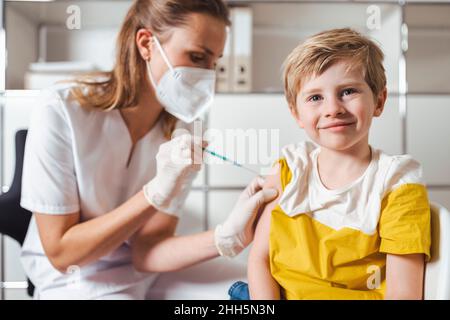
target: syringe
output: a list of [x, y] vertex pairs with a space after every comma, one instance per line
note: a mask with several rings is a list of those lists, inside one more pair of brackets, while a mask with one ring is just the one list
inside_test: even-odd
[[259, 176], [262, 176], [258, 172], [242, 165], [241, 164], [226, 157], [218, 154], [203, 147], [202, 149], [209, 154], [216, 157], [228, 162], [235, 166], [239, 167], [248, 171]]

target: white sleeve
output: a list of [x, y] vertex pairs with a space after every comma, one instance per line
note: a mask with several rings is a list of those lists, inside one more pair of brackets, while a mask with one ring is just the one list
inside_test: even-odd
[[409, 155], [396, 155], [393, 159], [389, 169], [386, 176], [385, 183], [385, 188], [386, 192], [390, 192], [396, 189], [400, 186], [406, 184], [420, 184], [425, 185], [423, 178], [423, 172], [421, 164]]
[[47, 214], [65, 214], [80, 211], [78, 191], [74, 166], [72, 146], [72, 136], [62, 100], [56, 92], [44, 91], [33, 109], [29, 126], [25, 150], [22, 183], [21, 206], [29, 211]]

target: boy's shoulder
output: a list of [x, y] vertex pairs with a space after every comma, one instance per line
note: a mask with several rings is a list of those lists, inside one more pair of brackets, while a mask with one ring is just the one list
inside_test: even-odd
[[389, 192], [404, 184], [419, 184], [424, 185], [422, 165], [409, 154], [399, 155], [390, 155], [379, 150], [379, 170], [385, 171], [384, 186], [385, 192]]
[[295, 167], [303, 167], [307, 165], [311, 161], [313, 154], [319, 150], [319, 146], [309, 141], [301, 141], [301, 142], [290, 144], [283, 147], [281, 151], [282, 159], [285, 159], [289, 165], [290, 164], [295, 165]]
[[[383, 190], [389, 192], [404, 184], [425, 184], [423, 180], [423, 172], [421, 164], [409, 154], [397, 155], [391, 155], [379, 149], [372, 148], [374, 155], [373, 160], [378, 164], [373, 168], [376, 170], [371, 170], [370, 174], [375, 176], [370, 181], [378, 181], [377, 184], [381, 181]], [[290, 144], [282, 148], [281, 154], [290, 169], [294, 168], [304, 172], [311, 170], [316, 153], [320, 151], [320, 147], [315, 143], [308, 141], [301, 141], [301, 142]]]

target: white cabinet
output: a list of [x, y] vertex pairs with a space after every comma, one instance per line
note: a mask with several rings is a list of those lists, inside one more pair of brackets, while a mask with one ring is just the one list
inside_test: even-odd
[[16, 241], [11, 239], [8, 237], [4, 237], [4, 257], [5, 261], [4, 266], [4, 281], [17, 283], [20, 288], [4, 288], [4, 298], [8, 300], [28, 300], [33, 299], [27, 294], [27, 290], [23, 288], [23, 285], [26, 285], [27, 278], [20, 262], [20, 254], [21, 250], [20, 246]]
[[[299, 127], [290, 112], [287, 103], [283, 94], [253, 94], [247, 95], [231, 94], [229, 95], [218, 95], [210, 112], [208, 130], [214, 138], [208, 148], [220, 154], [228, 157], [254, 170], [264, 173], [275, 161], [281, 157], [281, 149], [288, 144], [309, 140], [304, 130]], [[374, 118], [370, 134], [370, 142], [373, 146], [391, 154], [400, 154], [402, 141], [401, 119], [398, 104], [398, 97], [394, 95], [388, 98], [383, 114], [379, 118]], [[208, 155], [207, 162], [212, 163], [209, 167], [209, 183], [213, 186], [237, 186], [246, 185], [255, 175], [249, 172], [231, 165], [227, 162], [213, 159]]]
[[7, 89], [20, 89], [24, 87], [24, 74], [28, 69], [28, 63], [36, 62], [38, 58], [48, 61], [90, 61], [100, 70], [109, 70], [114, 63], [116, 35], [128, 9], [133, 1], [102, 1], [53, 1], [49, 3], [38, 1], [9, 2], [5, 5], [8, 57], [7, 82]]
[[[36, 92], [21, 92], [19, 96], [14, 93], [9, 94], [5, 100], [4, 110], [3, 108], [4, 122], [3, 134], [4, 136], [4, 161], [3, 165], [4, 173], [4, 186], [11, 186], [15, 168], [15, 134], [18, 130], [27, 128], [31, 109], [35, 103], [36, 99]], [[4, 271], [4, 281], [11, 282], [17, 282], [26, 281], [26, 277], [19, 259], [20, 255], [20, 247], [18, 243], [8, 237], [4, 237], [4, 259], [3, 263]], [[5, 299], [30, 299], [25, 289], [4, 289]]]
[[383, 113], [380, 117], [373, 118], [369, 138], [369, 143], [374, 147], [380, 149], [389, 154], [402, 154], [402, 119], [400, 115], [398, 99], [398, 95], [389, 95], [386, 102]]
[[380, 3], [376, 5], [368, 3], [351, 3], [344, 1], [337, 3], [311, 3], [278, 3], [273, 2], [251, 4], [254, 19], [253, 30], [253, 62], [252, 71], [254, 92], [282, 92], [282, 66], [287, 56], [294, 48], [308, 37], [327, 29], [350, 27], [369, 36], [379, 42], [385, 54], [385, 66], [387, 75], [389, 92], [398, 92], [399, 66], [398, 61], [401, 52], [400, 45], [401, 8], [396, 4]]
[[[224, 221], [233, 208], [236, 202], [241, 191], [213, 191], [209, 193], [208, 210], [208, 223], [210, 229], [215, 227]], [[240, 262], [245, 263], [247, 262], [250, 249], [250, 247], [248, 247], [236, 257], [232, 259], [235, 259]]]
[[448, 210], [450, 211], [450, 188], [438, 189], [429, 188], [428, 190], [428, 194], [430, 202], [434, 202], [443, 206]]
[[[219, 95], [210, 111], [208, 131], [212, 133], [215, 137], [208, 148], [256, 171], [263, 173], [270, 168], [274, 161], [281, 157], [280, 153], [282, 146], [307, 139], [304, 131], [300, 129], [291, 115], [284, 96], [280, 94], [253, 94], [247, 95], [231, 94], [229, 95]], [[231, 165], [227, 162], [212, 159], [208, 156], [212, 163], [209, 167], [209, 183], [213, 186], [245, 186], [256, 175]]]
[[187, 198], [180, 217], [176, 232], [177, 235], [186, 235], [200, 232], [205, 231], [205, 211], [204, 207], [205, 199], [205, 194], [200, 191], [192, 191]]
[[408, 102], [407, 125], [407, 152], [423, 164], [424, 176], [427, 184], [442, 185], [450, 185], [450, 127], [449, 123], [450, 115], [450, 95], [414, 95], [409, 97]]
[[27, 129], [29, 123], [30, 115], [33, 105], [35, 105], [40, 91], [33, 91], [9, 91], [4, 101], [6, 102], [4, 109], [4, 126], [3, 130], [4, 144], [4, 149], [5, 153], [4, 160], [5, 183], [8, 187], [11, 183], [13, 178], [15, 166], [15, 136], [16, 132], [22, 129]]
[[430, 6], [418, 5], [412, 5], [406, 6], [405, 12], [405, 16], [409, 31], [409, 42], [407, 56], [407, 64], [408, 88], [409, 92], [422, 93], [450, 93], [450, 5], [440, 4], [428, 5]]

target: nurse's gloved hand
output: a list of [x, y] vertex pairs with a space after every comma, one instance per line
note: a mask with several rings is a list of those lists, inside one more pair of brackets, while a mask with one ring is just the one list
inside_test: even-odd
[[189, 192], [192, 183], [197, 174], [201, 170], [203, 152], [202, 147], [206, 147], [206, 142], [203, 142], [200, 138], [185, 134], [160, 145], [159, 151], [156, 156], [157, 168], [156, 176], [147, 184], [143, 188], [144, 194], [149, 203], [158, 210], [172, 215], [179, 216], [181, 208]]
[[258, 177], [251, 182], [241, 194], [232, 211], [224, 222], [216, 227], [215, 232], [215, 244], [221, 256], [231, 257], [235, 256], [248, 246], [252, 242], [254, 234], [254, 224], [257, 213], [262, 205], [276, 198], [279, 192], [275, 189], [262, 189], [264, 182], [264, 178]]

